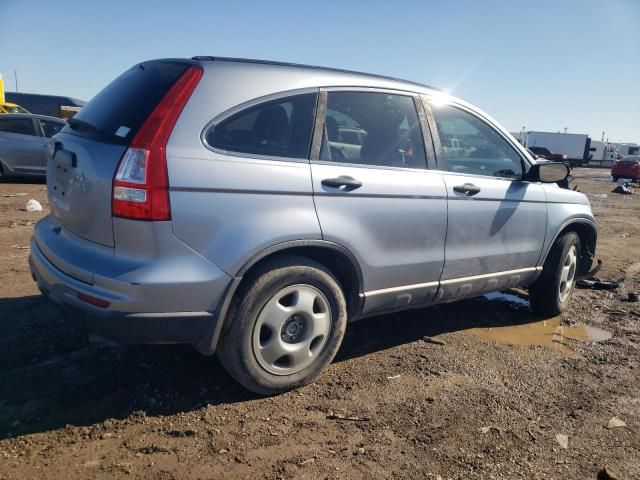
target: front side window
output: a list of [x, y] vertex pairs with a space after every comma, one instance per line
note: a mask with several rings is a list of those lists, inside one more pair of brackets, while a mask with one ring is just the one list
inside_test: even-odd
[[426, 169], [426, 155], [420, 125], [413, 98], [409, 96], [382, 93], [338, 91], [328, 93], [323, 140], [319, 160], [368, 165]]
[[267, 102], [251, 107], [236, 114], [211, 127], [205, 136], [207, 142], [210, 146], [227, 151], [259, 155], [304, 159], [308, 158], [313, 128], [317, 94], [311, 93], [291, 96]]
[[41, 120], [40, 122], [42, 126], [44, 133], [46, 137], [51, 138], [60, 131], [65, 124], [63, 123], [53, 122], [45, 120]]
[[517, 151], [491, 127], [483, 121], [467, 112], [458, 108], [446, 105], [442, 106], [431, 105], [431, 109], [435, 120], [442, 148], [442, 152], [438, 159], [439, 169], [462, 174], [472, 174], [515, 179], [521, 178], [523, 172], [521, 158]]
[[20, 118], [4, 119], [0, 118], [0, 131], [10, 133], [14, 133], [26, 135], [30, 135], [35, 136], [35, 132], [33, 124], [31, 119], [27, 118]]

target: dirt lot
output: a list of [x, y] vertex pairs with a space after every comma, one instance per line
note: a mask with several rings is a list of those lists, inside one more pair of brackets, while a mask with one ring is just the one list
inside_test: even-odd
[[[245, 392], [231, 381], [214, 357], [203, 357], [187, 346], [124, 347], [113, 343], [88, 343], [80, 319], [63, 316], [39, 294], [27, 269], [27, 248], [33, 225], [43, 214], [22, 211], [27, 200], [34, 197], [47, 207], [45, 185], [14, 182], [0, 183], [0, 478], [106, 478], [126, 476], [145, 478], [390, 478], [413, 479], [611, 478], [640, 478], [640, 303], [625, 302], [628, 291], [640, 292], [640, 195], [617, 195], [604, 170], [579, 170], [575, 172], [577, 188], [588, 194], [600, 225], [598, 255], [605, 262], [600, 277], [625, 280], [616, 292], [578, 290], [568, 312], [558, 319], [533, 319], [524, 293], [519, 291], [352, 323], [337, 360], [315, 384], [275, 398], [258, 398]], [[626, 422], [627, 427], [607, 428], [612, 416]], [[424, 341], [425, 335], [443, 344]]]

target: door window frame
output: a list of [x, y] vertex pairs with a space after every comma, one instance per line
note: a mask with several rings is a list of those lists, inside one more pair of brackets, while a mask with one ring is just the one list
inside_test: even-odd
[[[310, 163], [315, 164], [328, 165], [338, 167], [393, 170], [411, 172], [422, 172], [435, 170], [437, 167], [435, 151], [429, 130], [427, 112], [418, 92], [370, 87], [363, 87], [351, 86], [347, 87], [337, 86], [335, 87], [321, 87], [319, 91], [318, 102], [310, 154]], [[327, 100], [330, 92], [361, 92], [400, 95], [412, 98], [421, 131], [421, 137], [426, 158], [425, 168], [414, 168], [378, 165], [320, 160], [320, 153], [324, 134]]]
[[452, 98], [447, 101], [446, 105], [464, 112], [472, 116], [489, 128], [503, 139], [515, 152], [519, 156], [522, 169], [522, 178], [517, 179], [506, 177], [499, 177], [491, 175], [483, 175], [472, 173], [458, 173], [441, 169], [439, 159], [443, 154], [442, 146], [434, 115], [431, 109], [431, 104], [436, 101], [429, 95], [421, 95], [421, 99], [424, 107], [434, 146], [436, 163], [436, 170], [443, 174], [450, 174], [492, 179], [512, 182], [514, 181], [527, 182], [523, 179], [532, 165], [522, 151], [522, 146], [514, 143], [514, 141], [507, 136], [490, 120], [464, 104], [456, 101]]

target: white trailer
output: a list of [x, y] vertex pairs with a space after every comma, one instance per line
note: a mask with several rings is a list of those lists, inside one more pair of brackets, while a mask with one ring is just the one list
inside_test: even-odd
[[592, 140], [590, 143], [588, 158], [587, 156], [589, 166], [598, 167], [610, 167], [615, 159], [616, 157], [616, 149], [613, 144]]
[[575, 164], [581, 165], [588, 157], [590, 139], [588, 135], [584, 134], [560, 133], [532, 131], [525, 132], [525, 146], [529, 148], [532, 147], [544, 147], [554, 153], [567, 155], [568, 160]]
[[616, 147], [617, 154], [625, 156], [628, 155], [636, 155], [640, 154], [640, 145], [633, 143], [611, 143]]

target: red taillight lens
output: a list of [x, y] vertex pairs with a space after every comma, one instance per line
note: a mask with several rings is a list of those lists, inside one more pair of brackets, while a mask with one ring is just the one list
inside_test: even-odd
[[203, 73], [201, 67], [193, 65], [180, 77], [154, 109], [135, 136], [120, 162], [113, 181], [112, 206], [112, 216], [142, 220], [170, 220], [169, 186], [165, 152], [167, 143], [176, 122], [185, 105], [201, 78]]

